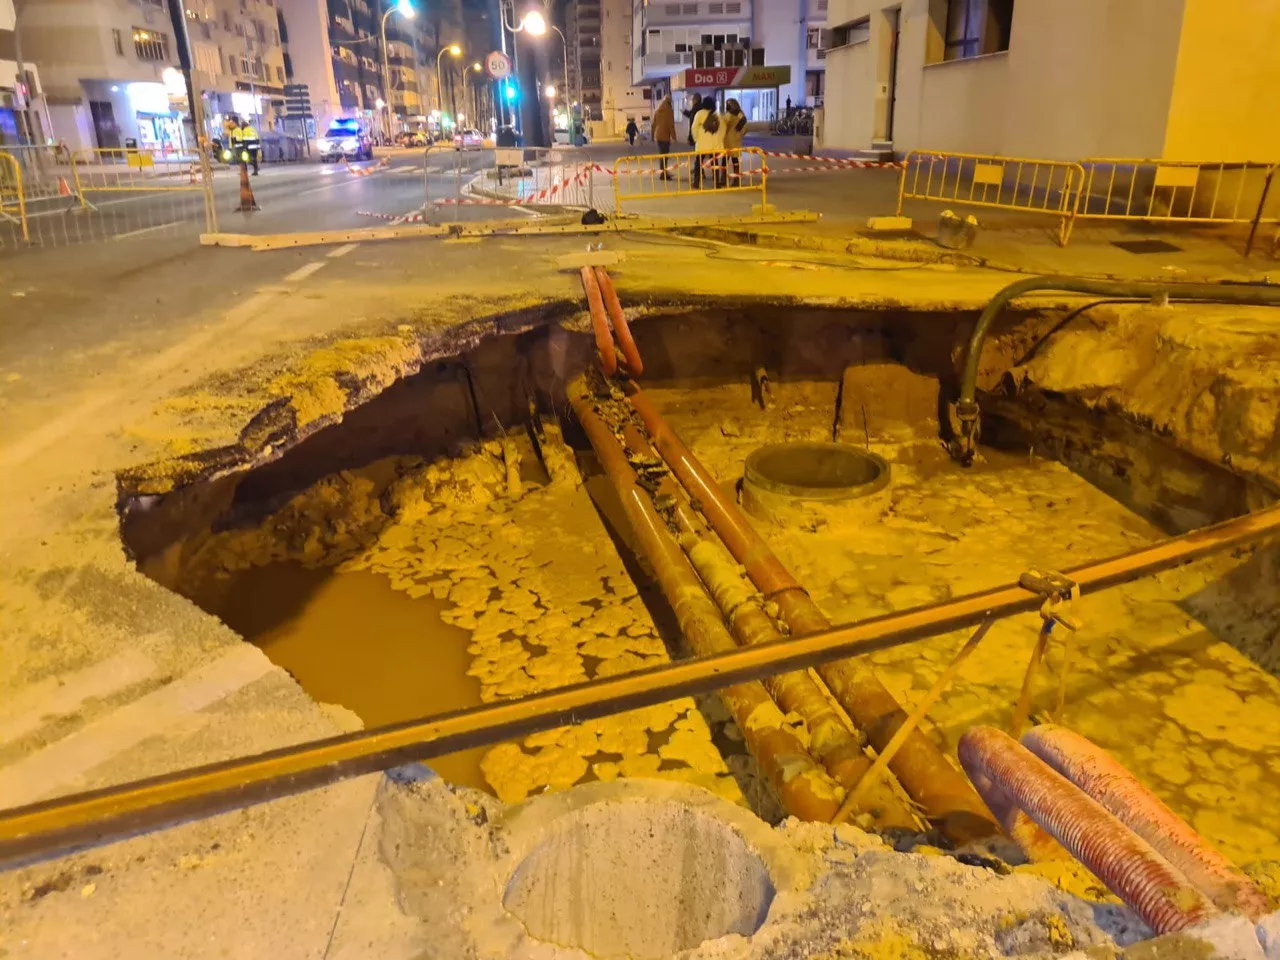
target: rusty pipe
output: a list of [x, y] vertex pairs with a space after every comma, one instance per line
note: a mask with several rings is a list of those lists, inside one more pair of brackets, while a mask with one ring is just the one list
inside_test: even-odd
[[[657, 512], [648, 494], [639, 487], [634, 471], [614, 433], [594, 409], [594, 400], [581, 378], [569, 386], [569, 400], [607, 476], [618, 495], [639, 546], [695, 654], [706, 655], [726, 652], [737, 648], [725, 626], [718, 607], [708, 595]], [[802, 820], [828, 821], [838, 808], [843, 791], [810, 756], [801, 738], [785, 723], [783, 715], [759, 680], [725, 687], [720, 695], [786, 811]]]
[[[728, 548], [763, 595], [777, 603], [781, 614], [795, 637], [829, 630], [830, 622], [698, 460], [691, 453], [633, 381], [627, 381], [628, 396], [639, 415], [654, 446]], [[918, 728], [905, 739], [889, 767], [907, 792], [955, 843], [964, 843], [996, 834], [998, 827], [973, 787]], [[846, 660], [823, 664], [817, 671], [844, 709], [877, 751], [885, 749], [907, 717], [907, 713], [871, 671]]]
[[1181, 930], [1217, 915], [1218, 910], [1179, 870], [1102, 806], [1012, 738], [994, 727], [980, 726], [967, 731], [960, 740], [959, 753], [962, 764], [971, 776], [987, 777], [1137, 913], [1158, 935]]
[[611, 278], [604, 266], [595, 266], [595, 274], [606, 310], [613, 323], [613, 327], [626, 364], [628, 377], [640, 377], [643, 372], [643, 363], [634, 340]]
[[617, 362], [613, 338], [609, 328], [601, 291], [592, 267], [584, 266], [581, 270], [581, 280], [588, 302], [597, 350], [599, 354], [601, 368], [608, 377], [617, 373]]
[[[873, 764], [862, 741], [835, 709], [828, 695], [809, 671], [794, 671], [764, 678], [765, 689], [784, 712], [802, 717], [808, 733], [810, 753], [821, 763], [836, 782], [849, 791], [855, 784], [864, 784], [864, 792], [855, 805], [850, 805], [847, 791], [841, 808], [867, 815], [881, 829], [899, 828], [923, 833], [924, 825], [901, 794], [888, 783], [869, 784], [865, 779]], [[673, 520], [680, 533], [679, 543], [740, 645], [748, 646], [784, 640], [772, 617], [764, 610], [758, 593], [741, 577], [738, 564], [721, 544], [707, 536], [706, 524], [692, 507], [685, 492], [667, 472], [658, 480], [658, 495], [671, 499]], [[621, 436], [628, 449], [644, 457], [656, 456], [646, 437], [632, 422], [621, 426]]]
[[1078, 733], [1048, 723], [1031, 729], [1022, 738], [1022, 742], [1031, 752], [1094, 799], [1161, 854], [1222, 911], [1244, 914], [1256, 921], [1271, 910], [1267, 898], [1240, 869], [1208, 845], [1204, 838], [1171, 810], [1137, 778], [1107, 752]]

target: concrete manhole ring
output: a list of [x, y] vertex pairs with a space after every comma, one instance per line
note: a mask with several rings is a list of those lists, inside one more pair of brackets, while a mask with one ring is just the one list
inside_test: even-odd
[[862, 448], [833, 442], [789, 442], [763, 446], [750, 453], [745, 461], [743, 484], [743, 506], [755, 517], [785, 524], [790, 512], [812, 506], [831, 505], [872, 495], [884, 489], [890, 481], [890, 465], [880, 456]]
[[513, 809], [502, 826], [509, 844], [502, 907], [519, 921], [530, 940], [566, 950], [567, 956], [587, 955], [609, 960], [666, 958], [725, 936], [749, 937], [780, 912], [786, 912], [797, 884], [788, 853], [778, 845], [768, 826], [750, 813], [692, 786], [658, 781], [632, 780], [583, 785], [565, 793], [542, 797]]

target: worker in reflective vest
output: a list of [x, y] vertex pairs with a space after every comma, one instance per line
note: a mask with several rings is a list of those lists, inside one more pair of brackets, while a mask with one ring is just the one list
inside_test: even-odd
[[260, 158], [260, 142], [258, 133], [252, 123], [246, 122], [237, 127], [233, 135], [233, 141], [236, 145], [236, 150], [243, 155], [247, 154], [248, 161], [252, 163], [254, 176], [258, 175]]

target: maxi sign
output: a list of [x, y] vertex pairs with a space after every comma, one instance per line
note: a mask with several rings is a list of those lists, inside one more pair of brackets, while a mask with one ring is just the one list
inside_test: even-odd
[[791, 69], [789, 65], [780, 66], [761, 66], [694, 68], [687, 68], [683, 74], [682, 89], [725, 88], [747, 89], [758, 88], [772, 88], [791, 82]]

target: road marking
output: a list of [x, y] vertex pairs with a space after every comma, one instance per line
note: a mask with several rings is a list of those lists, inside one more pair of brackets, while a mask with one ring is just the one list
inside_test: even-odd
[[386, 167], [362, 177], [357, 176], [353, 176], [348, 179], [303, 191], [294, 195], [294, 197], [301, 197], [338, 188], [343, 186], [368, 180], [383, 175], [386, 171]]
[[187, 221], [178, 220], [170, 222], [115, 235], [114, 239], [119, 240], [141, 235], [154, 231], [181, 224]]
[[189, 734], [192, 724], [203, 726], [210, 717], [201, 711], [276, 669], [261, 650], [246, 643], [238, 643], [221, 656], [162, 687], [96, 719], [71, 734], [0, 769], [0, 807], [18, 806], [64, 790], [91, 772], [146, 739], [161, 734]]
[[77, 712], [86, 700], [103, 698], [151, 676], [156, 668], [152, 660], [139, 652], [128, 651], [80, 670], [32, 684], [0, 709], [0, 744], [12, 742], [56, 719]]
[[319, 260], [304, 265], [291, 273], [285, 276], [284, 281], [288, 283], [291, 282], [297, 282], [305, 279], [322, 268], [324, 265], [324, 260]]
[[350, 243], [339, 247], [329, 252], [326, 256], [331, 259], [341, 257], [345, 255], [358, 247], [360, 243]]

